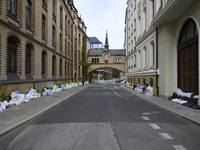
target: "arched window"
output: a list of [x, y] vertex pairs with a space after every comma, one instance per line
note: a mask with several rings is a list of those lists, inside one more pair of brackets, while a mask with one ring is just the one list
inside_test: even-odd
[[147, 58], [146, 45], [143, 50], [143, 68], [147, 67]]
[[108, 63], [108, 54], [105, 54], [104, 57], [104, 62], [107, 63]]
[[147, 27], [147, 19], [146, 10], [146, 6], [143, 11], [143, 33]]
[[139, 15], [138, 20], [138, 38], [140, 36], [141, 32], [141, 17]]
[[191, 19], [189, 19], [185, 24], [182, 29], [179, 40], [179, 45], [198, 35], [198, 30], [195, 22]]
[[67, 75], [67, 61], [65, 61], [65, 78]]
[[46, 68], [47, 62], [47, 55], [46, 51], [43, 51], [42, 54], [42, 75], [46, 76], [46, 72], [47, 72]]
[[56, 74], [56, 57], [57, 56], [53, 55], [52, 60], [52, 75], [55, 76]]
[[60, 76], [62, 76], [62, 57], [60, 60]]
[[150, 44], [150, 56], [149, 54], [150, 58], [150, 66], [154, 65], [154, 50], [155, 52], [154, 48], [155, 49], [154, 45], [154, 41], [153, 40]]
[[68, 77], [69, 79], [70, 71], [70, 65], [68, 61], [68, 70], [67, 68], [68, 72]]
[[31, 73], [31, 47], [28, 45], [26, 45], [26, 73], [29, 74]]
[[116, 59], [114, 57], [113, 62], [116, 63]]
[[16, 61], [17, 47], [17, 42], [12, 38], [8, 38], [8, 42], [7, 53], [7, 72], [16, 72]]
[[186, 92], [190, 92], [198, 94], [199, 92], [199, 59], [198, 55], [199, 51], [199, 45], [198, 40], [199, 42], [198, 35], [198, 31], [197, 26], [194, 20], [192, 19], [188, 19], [183, 26], [180, 34], [179, 39], [177, 50], [177, 54], [178, 58], [177, 63], [178, 61], [177, 68], [177, 87], [181, 89], [182, 91]]
[[139, 49], [138, 54], [138, 69], [140, 69], [140, 65], [141, 53]]

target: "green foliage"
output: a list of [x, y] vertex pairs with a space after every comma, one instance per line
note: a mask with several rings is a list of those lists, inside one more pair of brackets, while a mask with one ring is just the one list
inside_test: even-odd
[[[35, 89], [35, 82], [33, 82], [33, 89]], [[30, 89], [29, 88], [29, 90], [30, 90]]]
[[87, 64], [87, 58], [86, 43], [86, 37], [84, 34], [83, 39], [83, 45], [82, 60], [82, 68], [83, 78], [86, 80], [88, 80], [87, 73], [88, 75], [88, 70], [91, 65], [89, 64]]
[[115, 69], [113, 69], [113, 78], [119, 78], [120, 76], [120, 71]]
[[8, 101], [10, 97], [11, 94], [7, 94], [9, 95], [5, 94], [6, 90], [4, 90], [2, 94], [0, 96], [2, 100], [3, 101], [7, 100]]
[[[1, 100], [3, 101], [7, 100], [8, 101], [10, 97], [11, 94], [6, 95], [5, 92], [6, 94], [6, 90], [4, 90], [2, 94], [0, 96]], [[1, 92], [1, 88], [2, 84], [0, 82], [0, 90]]]

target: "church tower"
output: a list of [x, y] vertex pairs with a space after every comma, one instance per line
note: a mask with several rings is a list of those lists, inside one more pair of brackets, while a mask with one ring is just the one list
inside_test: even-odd
[[106, 34], [105, 45], [105, 50], [109, 50], [109, 46], [108, 41], [107, 32], [106, 30]]

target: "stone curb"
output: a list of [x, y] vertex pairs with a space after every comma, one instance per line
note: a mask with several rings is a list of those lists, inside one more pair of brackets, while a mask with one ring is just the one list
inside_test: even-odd
[[40, 111], [33, 114], [34, 115], [29, 116], [25, 119], [21, 120], [14, 124], [9, 126], [9, 127], [6, 128], [0, 131], [0, 137], [12, 130], [28, 121], [32, 119], [40, 114], [56, 105], [61, 102], [78, 93], [83, 90], [89, 86], [91, 85], [85, 85], [84, 88], [80, 89], [80, 90], [75, 92], [70, 95], [67, 96], [67, 97], [60, 100], [59, 100], [53, 104], [45, 108]]
[[134, 93], [127, 88], [126, 88], [122, 86], [120, 86], [120, 88], [136, 96], [141, 98], [142, 99], [147, 101], [158, 106], [167, 110], [177, 115], [190, 121], [198, 125], [200, 125], [200, 122], [196, 120], [186, 116], [182, 114], [177, 112], [165, 107], [166, 106], [161, 105], [150, 100], [141, 95], [137, 94]]

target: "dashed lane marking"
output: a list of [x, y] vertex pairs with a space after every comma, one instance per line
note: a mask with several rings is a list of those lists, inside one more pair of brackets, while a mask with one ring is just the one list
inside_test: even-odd
[[111, 89], [118, 97], [122, 98], [122, 96], [121, 96], [111, 88]]
[[174, 139], [166, 133], [158, 133], [165, 139]]
[[181, 145], [173, 145], [173, 147], [177, 150], [188, 150], [185, 148]]
[[151, 120], [149, 118], [145, 116], [141, 116], [142, 119], [145, 120]]
[[148, 124], [154, 129], [161, 129], [158, 125], [154, 124]]
[[152, 113], [146, 112], [144, 113], [141, 114], [143, 115], [150, 115]]

